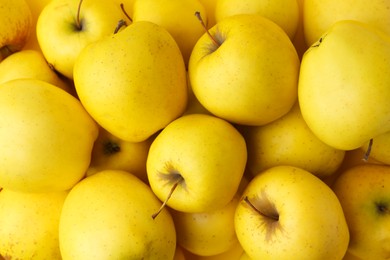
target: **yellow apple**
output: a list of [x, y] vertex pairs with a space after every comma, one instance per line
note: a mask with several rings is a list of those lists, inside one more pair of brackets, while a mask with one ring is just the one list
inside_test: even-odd
[[390, 110], [388, 103], [390, 99], [390, 73], [390, 35], [387, 35], [371, 26], [355, 21], [341, 21], [334, 24], [322, 37], [317, 43], [312, 45], [303, 56], [300, 70], [298, 92], [299, 103], [304, 120], [316, 136], [325, 143], [337, 149], [344, 150], [352, 150], [360, 147], [374, 137], [390, 131], [390, 122], [389, 118]]
[[244, 1], [240, 0], [217, 0], [217, 4], [215, 10], [215, 16], [216, 22], [219, 22], [223, 19], [227, 17], [239, 14], [249, 13], [254, 14], [258, 14], [269, 19], [274, 22], [284, 30], [291, 40], [293, 39], [296, 33], [298, 27], [299, 21], [299, 6], [297, 0], [281, 0], [277, 1], [269, 0], [248, 0]]
[[308, 171], [321, 178], [332, 175], [338, 169], [342, 162], [344, 157], [345, 151], [336, 149], [324, 143], [316, 137], [308, 127], [302, 117], [298, 103], [296, 103], [292, 109], [284, 116], [264, 126], [251, 126], [243, 127], [241, 131], [247, 143], [248, 151], [248, 159], [247, 168], [251, 175], [254, 176], [268, 168], [279, 165], [287, 165], [299, 167]]
[[[380, 135], [373, 138], [372, 140], [372, 144], [370, 147], [369, 159], [371, 159], [382, 162], [382, 163], [390, 165], [390, 132], [386, 132], [386, 133]], [[370, 142], [366, 142], [361, 148], [364, 151], [368, 151]]]
[[21, 50], [25, 45], [32, 30], [32, 14], [29, 6], [25, 0], [14, 0], [10, 1], [4, 0], [0, 2], [0, 61], [8, 56], [13, 53]]
[[215, 12], [218, 0], [199, 0], [203, 5], [205, 9], [206, 13], [207, 21], [207, 28], [211, 28], [212, 27], [216, 24]]
[[205, 32], [204, 28], [200, 24], [198, 20], [195, 16], [195, 12], [200, 12], [206, 23], [207, 23], [207, 16], [206, 11], [203, 5], [200, 1], [196, 0], [135, 0], [133, 8], [133, 21], [149, 21], [159, 25], [166, 29], [173, 37], [179, 46], [185, 62], [187, 64], [192, 51], [193, 47], [197, 41]]
[[239, 200], [239, 196], [235, 196], [229, 203], [222, 208], [206, 212], [189, 213], [172, 210], [171, 212], [177, 232], [177, 243], [186, 250], [196, 255], [206, 256], [210, 256], [224, 253], [234, 246], [238, 241], [235, 233], [234, 224], [234, 213]]
[[299, 20], [296, 33], [292, 41], [295, 47], [300, 58], [301, 59], [306, 50], [307, 50], [308, 46], [306, 43], [304, 35], [304, 31], [303, 24], [304, 24], [303, 17], [303, 8], [304, 0], [297, 0], [299, 8]]
[[123, 170], [133, 174], [145, 182], [147, 182], [146, 163], [148, 152], [153, 138], [150, 138], [142, 142], [130, 142], [119, 139], [102, 128], [100, 128], [99, 135], [96, 141], [95, 141], [92, 153], [91, 163], [86, 173], [87, 177], [91, 175], [106, 169], [113, 170]]
[[29, 192], [46, 192], [68, 190], [83, 177], [90, 163], [92, 147], [98, 133], [97, 125], [87, 113], [79, 101], [68, 93], [46, 82], [34, 79], [17, 79], [0, 84], [0, 142], [2, 146], [0, 153], [0, 187]]
[[308, 171], [293, 166], [276, 166], [262, 172], [251, 180], [243, 194], [241, 202], [238, 204], [235, 215], [235, 228], [238, 239], [247, 255], [253, 259], [291, 259], [292, 255], [296, 259], [342, 259], [347, 250], [349, 241], [349, 231], [342, 207], [337, 197], [330, 187]]
[[226, 251], [220, 254], [210, 256], [206, 256], [196, 255], [191, 253], [187, 251], [184, 252], [186, 258], [184, 259], [189, 260], [236, 260], [240, 259], [240, 258], [244, 252], [242, 247], [239, 242], [235, 242], [233, 246]]
[[252, 14], [243, 14], [229, 17], [221, 21], [209, 30], [212, 38], [206, 34], [199, 39], [192, 52], [188, 68], [191, 86], [196, 97], [205, 108], [213, 114], [233, 123], [248, 125], [264, 125], [284, 115], [291, 109], [297, 98], [297, 88], [299, 64], [299, 58], [293, 45], [284, 31], [274, 23], [260, 15]]
[[41, 52], [41, 49], [39, 45], [36, 33], [36, 26], [38, 18], [40, 14], [43, 9], [51, 0], [26, 0], [27, 3], [30, 8], [32, 14], [31, 31], [28, 38], [26, 43], [23, 49], [27, 50], [35, 50]]
[[173, 259], [176, 246], [176, 235], [173, 220], [168, 210], [164, 209], [155, 220], [151, 216], [160, 203], [151, 190], [149, 186], [133, 175], [127, 172], [118, 170], [105, 170], [88, 177], [76, 184], [69, 193], [64, 203], [60, 219], [59, 232], [60, 249], [63, 259], [81, 259], [85, 260], [108, 259]]
[[229, 123], [222, 119], [207, 114], [190, 114], [179, 118], [175, 120], [162, 130], [152, 143], [147, 160], [147, 174], [151, 188], [160, 200], [166, 201], [170, 192], [174, 188], [171, 196], [166, 203], [170, 208], [184, 212], [202, 212], [211, 211], [222, 208], [232, 200], [238, 190], [244, 171], [247, 157], [247, 153], [245, 141], [241, 134]]
[[389, 215], [390, 203], [390, 197], [389, 193], [390, 187], [390, 166], [369, 164], [358, 165], [343, 172], [333, 185], [333, 189], [339, 200], [343, 208], [350, 232], [351, 237], [348, 252], [352, 255], [365, 260], [373, 260], [388, 259], [390, 252], [390, 219]]
[[27, 78], [36, 79], [44, 81], [56, 86], [70, 93], [72, 92], [70, 84], [64, 80], [49, 66], [41, 52], [36, 50], [29, 50], [25, 49], [27, 50], [22, 50], [9, 56], [0, 63], [0, 84], [14, 79]]
[[343, 20], [354, 20], [369, 24], [378, 28], [388, 34], [390, 34], [390, 1], [376, 0], [368, 2], [364, 0], [345, 0], [341, 1], [335, 0], [309, 0], [304, 2], [304, 19], [303, 17], [304, 25], [304, 33], [306, 41], [309, 46], [316, 42], [335, 22]]
[[126, 16], [116, 1], [70, 0], [51, 0], [42, 10], [37, 21], [36, 27], [36, 31], [38, 42], [43, 53], [49, 64], [66, 77], [73, 79], [73, 71], [74, 63], [83, 48], [90, 43], [109, 36], [113, 34], [120, 20], [126, 20]]
[[138, 142], [144, 141], [178, 117], [184, 112], [187, 102], [187, 94], [186, 71], [182, 56], [176, 43], [170, 34], [162, 27], [151, 22], [140, 21], [133, 23], [116, 34], [91, 44], [82, 51], [75, 64], [74, 71], [74, 80], [76, 91], [82, 103], [91, 116], [105, 129], [115, 136], [125, 141]]
[[58, 230], [61, 211], [64, 202], [68, 193], [67, 191], [48, 193], [26, 193], [3, 189], [0, 193], [0, 259], [44, 259], [59, 260], [61, 259]]

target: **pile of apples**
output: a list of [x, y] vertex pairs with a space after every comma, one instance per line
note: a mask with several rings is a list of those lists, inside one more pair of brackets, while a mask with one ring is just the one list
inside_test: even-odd
[[74, 0], [0, 0], [0, 259], [141, 259], [174, 260], [315, 259], [390, 259], [390, 1], [336, 0]]

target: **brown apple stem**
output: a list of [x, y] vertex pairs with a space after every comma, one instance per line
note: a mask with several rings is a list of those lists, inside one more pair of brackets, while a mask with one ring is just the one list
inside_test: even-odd
[[76, 25], [78, 30], [82, 30], [82, 27], [80, 19], [80, 15], [81, 7], [83, 0], [80, 0], [79, 3], [77, 11], [76, 21]]
[[363, 158], [363, 161], [367, 162], [369, 158], [372, 148], [373, 143], [373, 139], [371, 138], [369, 142], [368, 146]]
[[120, 29], [124, 26], [127, 26], [127, 24], [125, 20], [121, 19], [118, 23], [114, 31], [114, 34], [118, 33]]
[[129, 16], [124, 7], [124, 4], [122, 3], [121, 2], [120, 6], [122, 10], [125, 15], [130, 21], [131, 22], [133, 22], [132, 18]]
[[220, 47], [220, 45], [213, 36], [212, 36], [207, 28], [199, 11], [197, 11], [196, 10], [195, 15], [198, 19], [200, 22], [202, 26], [205, 30], [207, 34], [213, 42], [217, 47]]
[[177, 187], [184, 179], [180, 174], [180, 177], [174, 182], [168, 195], [167, 196], [167, 197], [157, 212], [152, 215], [152, 218], [155, 219], [165, 207], [168, 201], [171, 197], [173, 193]]
[[270, 218], [276, 221], [280, 220], [279, 219], [279, 217], [277, 215], [271, 214], [268, 215], [264, 213], [254, 206], [250, 201], [248, 197], [249, 196], [245, 196], [243, 199], [248, 205], [251, 208], [256, 212], [261, 215], [265, 217]]

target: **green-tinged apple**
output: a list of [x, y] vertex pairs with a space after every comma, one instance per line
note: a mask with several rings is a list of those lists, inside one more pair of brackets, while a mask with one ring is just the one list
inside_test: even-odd
[[220, 22], [223, 19], [230, 16], [247, 13], [254, 14], [258, 14], [269, 19], [274, 22], [284, 30], [291, 40], [293, 39], [296, 33], [298, 27], [299, 19], [299, 6], [297, 0], [281, 0], [277, 1], [269, 0], [248, 0], [244, 1], [240, 0], [217, 0], [217, 4], [215, 10], [215, 16], [216, 22]]
[[369, 148], [369, 151], [368, 158], [371, 159], [390, 165], [390, 131], [383, 134], [377, 136], [373, 138], [371, 143], [370, 145], [370, 141], [366, 142], [361, 148], [363, 151], [367, 151]]
[[44, 259], [59, 260], [61, 259], [58, 230], [61, 211], [64, 202], [68, 193], [67, 191], [48, 193], [26, 193], [3, 189], [0, 193], [0, 259]]
[[389, 212], [390, 208], [390, 166], [386, 165], [367, 164], [356, 166], [346, 170], [341, 174], [332, 187], [340, 202], [344, 211], [350, 232], [350, 240], [348, 253], [364, 260], [374, 260], [389, 259], [390, 253], [390, 216]]
[[316, 42], [332, 25], [338, 21], [345, 20], [354, 20], [369, 24], [378, 28], [388, 34], [390, 34], [390, 1], [375, 0], [368, 2], [364, 0], [345, 0], [341, 1], [335, 0], [311, 0], [309, 1], [303, 1], [304, 5], [303, 13], [304, 33], [306, 41], [309, 46]]
[[151, 216], [160, 205], [160, 201], [155, 196], [149, 186], [132, 174], [124, 171], [116, 170], [105, 170], [84, 179], [74, 186], [66, 198], [60, 218], [59, 233], [60, 248], [63, 259], [81, 259], [85, 260], [112, 259], [173, 259], [176, 246], [176, 231], [171, 215], [167, 209], [163, 209], [155, 220]]
[[92, 152], [91, 163], [86, 173], [87, 177], [103, 170], [123, 170], [133, 174], [145, 182], [147, 182], [146, 163], [148, 153], [153, 137], [141, 142], [132, 142], [124, 141], [111, 134], [102, 128], [100, 128], [99, 135], [94, 144]]
[[0, 153], [0, 187], [29, 192], [46, 192], [68, 190], [83, 177], [90, 163], [91, 153], [94, 142], [98, 135], [98, 127], [77, 99], [63, 90], [49, 83], [35, 79], [16, 79], [0, 84], [0, 142], [2, 146]]
[[187, 101], [187, 90], [186, 71], [182, 55], [176, 42], [166, 29], [151, 22], [141, 21], [133, 23], [112, 36], [88, 45], [80, 54], [75, 64], [74, 71], [74, 80], [76, 91], [83, 105], [90, 114], [102, 127], [115, 136], [125, 141], [138, 142], [144, 141], [163, 128], [173, 120], [182, 115], [186, 107]]
[[189, 114], [175, 120], [162, 130], [152, 143], [147, 160], [147, 173], [150, 186], [159, 199], [164, 201], [163, 206], [166, 205], [175, 210], [185, 212], [205, 212], [220, 209], [229, 203], [233, 198], [238, 190], [245, 168], [247, 153], [245, 141], [241, 134], [231, 124], [224, 120], [211, 115], [201, 114]]
[[366, 24], [354, 21], [341, 21], [336, 23], [314, 44], [307, 50], [303, 57], [299, 76], [298, 97], [303, 118], [309, 127], [317, 137], [325, 143], [337, 149], [344, 150], [352, 150], [360, 147], [374, 137], [390, 131], [390, 107], [387, 103], [390, 99], [390, 73], [390, 36]]
[[200, 12], [207, 24], [207, 14], [205, 8], [202, 3], [198, 0], [135, 0], [133, 8], [133, 21], [148, 21], [156, 23], [164, 28], [173, 36], [181, 50], [185, 64], [187, 64], [193, 48], [199, 38], [204, 34], [204, 30], [195, 16], [195, 12]]
[[72, 92], [70, 84], [64, 80], [49, 66], [41, 52], [33, 49], [29, 50], [25, 49], [15, 53], [9, 56], [0, 63], [0, 84], [14, 79], [27, 78], [36, 79], [44, 81], [56, 86], [70, 93]]
[[317, 138], [308, 127], [302, 117], [298, 103], [296, 103], [292, 109], [284, 116], [264, 126], [244, 126], [240, 130], [246, 141], [248, 149], [248, 159], [247, 168], [249, 173], [254, 176], [266, 169], [279, 165], [286, 165], [295, 166], [306, 170], [321, 178], [332, 175], [338, 169], [342, 162], [344, 157], [345, 151], [336, 149], [324, 143]]
[[186, 250], [196, 255], [205, 256], [210, 256], [224, 253], [234, 246], [238, 242], [234, 226], [234, 215], [240, 196], [235, 196], [228, 204], [221, 208], [206, 212], [190, 213], [171, 210], [172, 216], [175, 224], [177, 236], [177, 243]]
[[52, 0], [44, 7], [39, 16], [36, 27], [37, 40], [42, 51], [49, 64], [66, 77], [73, 79], [73, 69], [75, 61], [82, 49], [90, 43], [109, 36], [114, 33], [120, 20], [129, 21], [119, 5], [116, 1], [68, 0]]
[[247, 255], [253, 259], [291, 259], [291, 255], [296, 259], [342, 259], [347, 250], [349, 241], [349, 231], [342, 207], [337, 197], [330, 187], [308, 171], [293, 166], [276, 166], [262, 172], [251, 180], [243, 194], [241, 202], [238, 204], [235, 215], [235, 225], [237, 237]]
[[291, 109], [297, 98], [297, 90], [299, 63], [299, 59], [295, 49], [286, 33], [272, 21], [256, 14], [244, 14], [228, 17], [218, 23], [199, 39], [192, 52], [188, 68], [191, 85], [195, 96], [204, 107], [213, 114], [230, 122], [245, 125], [264, 125], [284, 115]]
[[0, 4], [0, 61], [8, 56], [13, 53], [21, 50], [24, 46], [28, 40], [30, 34], [32, 30], [32, 13], [29, 6], [25, 0], [15, 0], [11, 1], [3, 0]]

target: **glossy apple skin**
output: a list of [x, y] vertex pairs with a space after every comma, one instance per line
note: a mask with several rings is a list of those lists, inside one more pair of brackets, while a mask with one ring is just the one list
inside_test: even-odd
[[387, 259], [390, 254], [390, 247], [389, 243], [390, 239], [390, 217], [389, 213], [390, 203], [390, 166], [386, 165], [372, 164], [361, 164], [350, 168], [341, 173], [341, 174], [335, 182], [332, 188], [338, 197], [343, 208], [350, 232], [351, 238], [348, 251], [350, 255], [353, 255], [362, 259]]
[[[340, 202], [332, 190], [323, 182], [319, 178], [308, 172], [299, 168], [290, 166], [277, 166], [262, 172], [250, 181], [236, 210], [235, 217], [235, 225], [237, 237], [248, 256], [253, 259], [289, 259], [292, 255], [298, 259], [342, 259], [347, 249], [349, 240], [349, 231]], [[244, 198], [248, 199], [257, 210], [251, 208]]]

